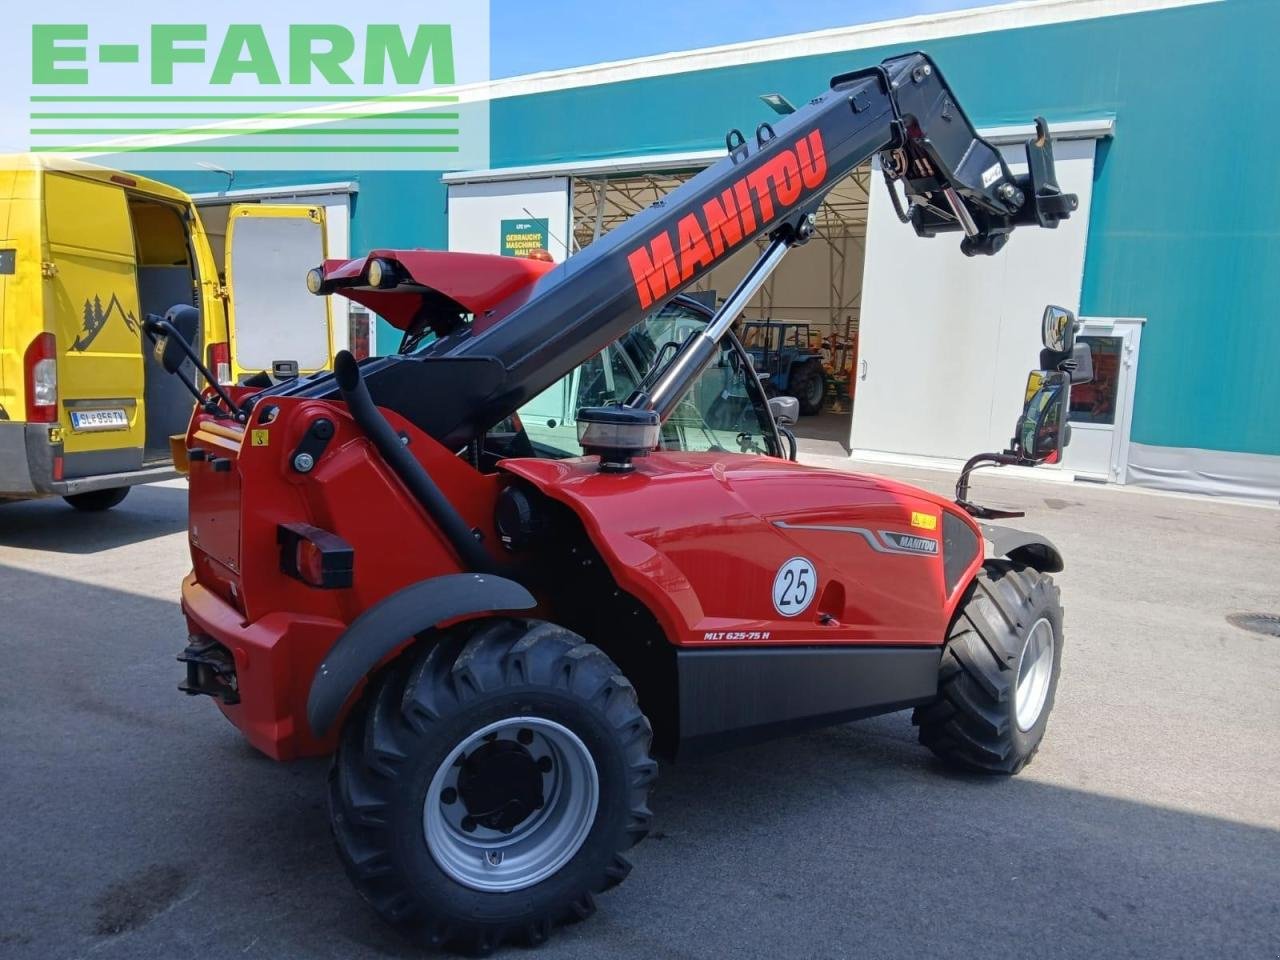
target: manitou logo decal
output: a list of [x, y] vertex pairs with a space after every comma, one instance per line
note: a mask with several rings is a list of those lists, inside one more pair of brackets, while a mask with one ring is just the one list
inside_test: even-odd
[[804, 192], [816, 189], [826, 180], [827, 164], [821, 132], [816, 128], [790, 145], [779, 150], [767, 161], [738, 180], [720, 195], [705, 202], [700, 213], [689, 213], [678, 222], [674, 232], [667, 230], [657, 234], [627, 256], [641, 308], [646, 308], [715, 263], [765, 225], [797, 203]]

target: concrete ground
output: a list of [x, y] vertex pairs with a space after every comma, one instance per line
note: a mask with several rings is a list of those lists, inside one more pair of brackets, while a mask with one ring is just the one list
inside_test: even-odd
[[[736, 958], [903, 957], [1277, 957], [1280, 936], [1280, 640], [1241, 631], [1224, 619], [1233, 612], [1280, 612], [1280, 511], [1106, 489], [984, 477], [975, 492], [987, 501], [1027, 508], [1025, 524], [1056, 539], [1070, 563], [1060, 578], [1067, 611], [1067, 643], [1057, 704], [1041, 753], [1020, 777], [1000, 781], [948, 773], [918, 745], [903, 713], [663, 769], [654, 797], [655, 833], [634, 852], [636, 869], [591, 921], [561, 932], [537, 957]], [[381, 925], [348, 886], [331, 846], [323, 803], [324, 762], [279, 766], [251, 751], [208, 702], [178, 695], [175, 655], [185, 642], [175, 594], [187, 564], [182, 483], [138, 489], [106, 516], [77, 515], [57, 501], [0, 506], [0, 956], [7, 958], [368, 958], [420, 956]], [[943, 474], [892, 471], [943, 491], [953, 479]]]

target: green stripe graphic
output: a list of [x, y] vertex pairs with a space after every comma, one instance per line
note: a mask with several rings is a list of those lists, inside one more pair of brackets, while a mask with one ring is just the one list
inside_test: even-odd
[[182, 111], [157, 111], [156, 112], [34, 112], [29, 115], [32, 120], [62, 120], [153, 119], [283, 119], [303, 116], [330, 119], [380, 119], [393, 118], [406, 121], [419, 120], [456, 120], [460, 115], [456, 112], [336, 112], [301, 114], [294, 112], [258, 113], [208, 112], [193, 113]]
[[227, 153], [459, 153], [458, 146], [416, 145], [282, 145], [278, 146], [260, 145], [223, 145], [211, 146], [207, 144], [193, 145], [141, 146], [103, 146], [92, 144], [74, 146], [34, 145], [29, 147], [30, 152], [53, 153], [82, 153], [94, 155], [113, 153], [206, 153], [210, 154]]
[[51, 102], [84, 103], [92, 102], [113, 103], [155, 102], [160, 103], [209, 102], [318, 102], [322, 103], [353, 102], [383, 103], [394, 102], [428, 102], [455, 103], [459, 101], [458, 96], [405, 94], [407, 95], [359, 96], [283, 95], [279, 96], [235, 95], [176, 96], [168, 95], [105, 96], [99, 95], [47, 95], [31, 96], [31, 102]]
[[460, 131], [456, 128], [418, 129], [400, 128], [360, 128], [344, 129], [298, 127], [275, 129], [242, 129], [219, 131], [196, 128], [167, 129], [163, 128], [127, 128], [30, 129], [29, 133], [34, 136], [117, 135], [196, 135], [215, 138], [270, 135], [373, 136], [389, 135], [394, 136], [455, 135]]

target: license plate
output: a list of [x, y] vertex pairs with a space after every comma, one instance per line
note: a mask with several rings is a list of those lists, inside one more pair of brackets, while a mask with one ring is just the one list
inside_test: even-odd
[[80, 431], [128, 429], [128, 419], [124, 409], [106, 409], [104, 410], [75, 410], [71, 412], [71, 421], [74, 429]]

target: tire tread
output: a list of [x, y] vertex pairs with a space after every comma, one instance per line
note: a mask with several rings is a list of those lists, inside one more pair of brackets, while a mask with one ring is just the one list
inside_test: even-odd
[[[1022, 637], [1031, 624], [1048, 610], [1061, 624], [1060, 592], [1050, 576], [1008, 560], [989, 560], [980, 570], [950, 630], [941, 656], [938, 699], [914, 709], [912, 720], [917, 725], [920, 742], [950, 764], [967, 769], [998, 774], [1014, 775], [1032, 760], [1039, 747], [1039, 739], [1023, 754], [1016, 747], [1011, 709]], [[1052, 706], [1052, 686], [1045, 713]]]
[[[658, 769], [649, 754], [653, 730], [640, 708], [634, 687], [602, 650], [553, 624], [536, 621], [491, 620], [471, 629], [468, 637], [453, 633], [404, 655], [372, 682], [359, 710], [347, 723], [330, 772], [329, 791], [332, 830], [340, 858], [356, 889], [381, 917], [417, 942], [485, 954], [507, 943], [536, 945], [546, 941], [554, 925], [586, 919], [595, 910], [594, 894], [614, 887], [628, 875], [632, 866], [622, 852], [646, 837], [653, 817], [647, 800]], [[415, 742], [430, 736], [432, 725], [452, 716], [475, 699], [508, 687], [560, 688], [594, 709], [613, 731], [625, 765], [628, 794], [625, 822], [614, 856], [569, 901], [538, 916], [499, 923], [432, 915], [429, 906], [416, 901], [396, 874], [387, 814], [400, 771]]]

